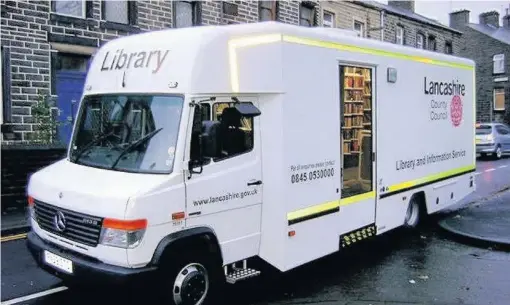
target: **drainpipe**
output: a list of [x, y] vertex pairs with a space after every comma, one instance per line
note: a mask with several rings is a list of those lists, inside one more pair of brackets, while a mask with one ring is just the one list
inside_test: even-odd
[[384, 41], [384, 21], [385, 11], [383, 10], [381, 10], [380, 15], [380, 23], [381, 33], [380, 38], [381, 36], [381, 41]]

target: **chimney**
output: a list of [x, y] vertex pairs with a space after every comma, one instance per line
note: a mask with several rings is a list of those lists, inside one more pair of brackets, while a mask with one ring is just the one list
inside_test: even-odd
[[457, 12], [451, 12], [449, 18], [449, 26], [454, 29], [459, 30], [466, 26], [469, 22], [470, 16], [470, 12], [471, 11], [463, 9], [465, 10], [455, 11]]
[[491, 12], [486, 12], [479, 15], [479, 23], [482, 25], [489, 25], [494, 27], [499, 28], [499, 13], [496, 11], [489, 11]]
[[413, 12], [415, 12], [415, 1], [388, 1], [388, 5], [389, 5], [393, 7], [401, 9], [406, 10]]
[[508, 7], [506, 10], [506, 14], [503, 18], [503, 27], [510, 30], [510, 14], [509, 10], [510, 10]]

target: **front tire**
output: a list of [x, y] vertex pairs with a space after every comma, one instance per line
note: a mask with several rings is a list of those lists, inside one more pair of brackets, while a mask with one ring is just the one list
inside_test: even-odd
[[161, 275], [163, 277], [162, 281], [163, 285], [160, 290], [167, 304], [176, 305], [201, 305], [212, 304], [218, 296], [218, 292], [222, 284], [222, 267], [216, 265], [214, 260], [207, 257], [186, 253], [176, 257], [166, 263]]

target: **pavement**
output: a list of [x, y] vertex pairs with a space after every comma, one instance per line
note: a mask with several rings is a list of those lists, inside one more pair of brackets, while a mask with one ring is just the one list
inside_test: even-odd
[[510, 186], [502, 191], [460, 210], [449, 217], [442, 219], [438, 222], [439, 226], [450, 233], [454, 234], [461, 239], [473, 242], [481, 245], [494, 246], [502, 248], [510, 248]]

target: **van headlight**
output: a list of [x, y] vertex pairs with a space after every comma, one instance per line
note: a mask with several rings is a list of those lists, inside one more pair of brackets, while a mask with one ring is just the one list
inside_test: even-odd
[[100, 240], [100, 244], [115, 247], [129, 249], [136, 248], [142, 240], [147, 227], [147, 219], [129, 220], [106, 219], [104, 219]]

